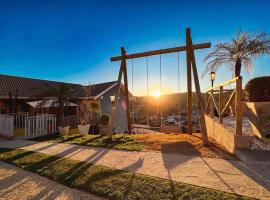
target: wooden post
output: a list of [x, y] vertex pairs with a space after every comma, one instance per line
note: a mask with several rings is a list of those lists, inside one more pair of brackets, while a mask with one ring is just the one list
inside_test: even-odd
[[223, 123], [223, 117], [222, 113], [223, 107], [223, 86], [220, 86], [219, 97], [219, 120], [222, 125]]
[[111, 126], [110, 130], [111, 129], [110, 137], [112, 137], [113, 132], [116, 124], [115, 125], [116, 121], [116, 114], [118, 106], [118, 102], [120, 90], [122, 77], [123, 69], [123, 61], [122, 59], [119, 71], [117, 83], [115, 93], [115, 101], [113, 105], [112, 106], [112, 113]]
[[188, 134], [192, 134], [192, 85], [191, 62], [191, 47], [189, 43], [190, 29], [188, 29], [190, 28], [186, 29], [186, 55], [187, 73], [187, 106], [188, 124]]
[[126, 52], [124, 48], [125, 47], [121, 47], [121, 52], [123, 60], [122, 59], [123, 64], [122, 67], [124, 75], [124, 83], [125, 95], [126, 111], [128, 127], [128, 134], [131, 134], [131, 130], [130, 113], [130, 109], [129, 98], [128, 83], [127, 70], [126, 66], [126, 62], [125, 55], [126, 57]]
[[214, 117], [214, 107], [215, 109], [214, 103], [214, 99], [212, 98], [213, 94], [213, 90], [211, 90], [210, 93], [210, 106], [209, 104], [210, 112], [210, 116], [213, 117]]
[[[203, 99], [201, 95], [199, 80], [198, 76], [196, 63], [194, 51], [191, 47], [190, 49], [190, 56], [193, 73], [194, 81], [196, 92], [197, 103], [198, 107], [200, 123], [201, 131], [202, 135], [203, 145], [206, 145], [208, 142], [206, 126], [203, 105]], [[187, 39], [188, 43], [187, 46], [192, 47], [192, 42], [191, 33], [190, 29], [187, 29]]]
[[236, 132], [234, 133], [239, 134], [241, 135], [242, 133], [242, 78], [240, 75], [236, 82], [236, 87], [235, 104], [236, 120], [235, 130]]
[[208, 102], [207, 96], [207, 92], [205, 92], [205, 96], [204, 109], [206, 115], [207, 113], [207, 100]]

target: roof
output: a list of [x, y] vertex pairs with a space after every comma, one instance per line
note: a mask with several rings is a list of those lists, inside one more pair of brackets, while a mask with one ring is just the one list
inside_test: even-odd
[[[36, 108], [44, 108], [59, 107], [59, 104], [56, 99], [48, 99], [50, 100], [45, 100], [37, 101], [27, 102], [31, 107]], [[69, 107], [75, 107], [80, 106], [76, 104], [71, 102], [66, 102], [65, 101], [64, 106]]]
[[0, 98], [4, 99], [8, 98], [10, 93], [13, 97], [17, 94], [17, 99], [35, 99], [40, 95], [43, 90], [49, 87], [58, 87], [63, 84], [67, 84], [71, 87], [71, 91], [70, 95], [71, 97], [86, 98], [92, 97], [96, 98], [105, 91], [109, 88], [113, 88], [117, 81], [108, 82], [97, 84], [91, 85], [91, 93], [87, 92], [89, 88], [88, 86], [85, 86], [78, 84], [61, 82], [46, 80], [37, 79], [22, 77], [6, 75], [0, 74]]
[[[111, 81], [113, 82], [108, 82], [96, 84], [91, 85], [91, 86], [81, 86], [82, 88], [78, 94], [78, 97], [94, 97], [96, 99], [98, 98], [109, 90], [116, 86], [117, 82], [118, 81]], [[89, 88], [90, 87], [90, 91], [91, 92], [87, 92]], [[90, 96], [89, 94], [90, 93]]]

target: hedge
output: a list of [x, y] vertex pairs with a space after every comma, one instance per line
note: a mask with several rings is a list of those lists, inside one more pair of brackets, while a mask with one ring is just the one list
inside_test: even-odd
[[265, 102], [270, 101], [270, 76], [263, 76], [265, 77], [260, 77], [252, 79], [247, 83], [244, 89], [244, 97], [245, 101], [252, 102]]

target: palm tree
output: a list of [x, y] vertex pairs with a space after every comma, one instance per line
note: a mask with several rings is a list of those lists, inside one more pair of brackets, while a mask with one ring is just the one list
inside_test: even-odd
[[206, 56], [204, 60], [208, 62], [206, 66], [206, 70], [205, 70], [203, 75], [210, 71], [216, 71], [220, 66], [227, 65], [230, 67], [230, 70], [234, 70], [235, 76], [236, 77], [240, 76], [241, 72], [242, 64], [249, 73], [252, 68], [252, 62], [256, 57], [267, 54], [270, 54], [270, 40], [266, 38], [266, 34], [262, 33], [254, 36], [249, 35], [247, 32], [241, 32], [240, 30], [236, 37], [229, 42], [225, 43], [221, 43], [216, 45], [214, 50]]
[[40, 94], [40, 98], [44, 99], [45, 98], [55, 98], [58, 104], [59, 110], [59, 119], [60, 125], [63, 125], [64, 115], [64, 107], [65, 103], [69, 100], [71, 91], [72, 91], [71, 87], [68, 85], [63, 83], [57, 86], [50, 86], [48, 85], [42, 89], [38, 88], [43, 91]]

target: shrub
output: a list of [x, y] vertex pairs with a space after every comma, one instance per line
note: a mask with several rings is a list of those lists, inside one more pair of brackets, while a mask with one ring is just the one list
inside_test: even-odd
[[244, 91], [244, 98], [246, 101], [253, 102], [263, 102], [270, 101], [270, 76], [264, 76], [266, 77], [261, 77], [255, 78], [249, 81], [246, 85]]
[[109, 124], [110, 119], [109, 115], [102, 115], [100, 118], [100, 124], [105, 126]]

